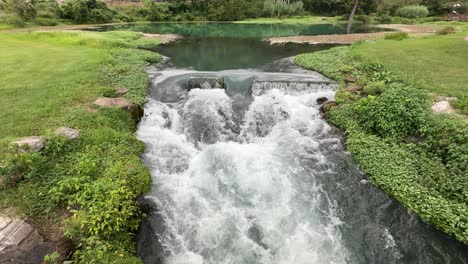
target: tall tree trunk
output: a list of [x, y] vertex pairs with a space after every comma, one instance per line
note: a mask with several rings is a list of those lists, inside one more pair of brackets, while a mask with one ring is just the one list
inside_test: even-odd
[[358, 6], [359, 2], [359, 0], [355, 0], [355, 1], [351, 14], [350, 14], [347, 26], [347, 34], [350, 34], [351, 33], [352, 23], [353, 25], [354, 16]]

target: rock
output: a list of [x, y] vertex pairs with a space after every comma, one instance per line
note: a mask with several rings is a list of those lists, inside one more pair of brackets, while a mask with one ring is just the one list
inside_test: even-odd
[[204, 89], [224, 89], [225, 87], [225, 83], [223, 78], [211, 77], [190, 77], [187, 82], [187, 86], [188, 90], [197, 89], [195, 88]]
[[64, 137], [70, 140], [73, 140], [78, 138], [80, 133], [78, 132], [80, 131], [72, 128], [65, 127], [61, 127], [54, 131], [55, 136], [56, 135], [59, 135]]
[[14, 184], [19, 183], [22, 179], [23, 181], [23, 177], [21, 174], [7, 175], [9, 176], [0, 174], [0, 190], [3, 190], [14, 185]]
[[346, 83], [356, 83], [357, 81], [357, 79], [356, 78], [352, 76], [348, 76], [345, 80]]
[[41, 137], [35, 136], [31, 136], [33, 137], [29, 137], [21, 138], [13, 142], [13, 144], [15, 144], [19, 146], [23, 151], [26, 149], [28, 149], [34, 152], [37, 152], [41, 150], [45, 147], [45, 142], [43, 138]]
[[464, 41], [467, 41], [468, 43], [468, 37], [467, 35], [464, 39]]
[[45, 241], [37, 230], [36, 230], [30, 225], [22, 220], [13, 218], [6, 216], [0, 216], [0, 263], [22, 264], [31, 263], [42, 263], [44, 256], [53, 252], [54, 248], [52, 244]]
[[456, 97], [451, 97], [441, 96], [437, 96], [436, 99], [437, 102], [444, 101], [453, 102], [458, 100], [458, 98]]
[[335, 101], [328, 101], [324, 103], [323, 104], [320, 109], [320, 110], [322, 114], [325, 118], [329, 118], [329, 112], [332, 107], [334, 107], [338, 106], [338, 103]]
[[363, 90], [363, 87], [356, 85], [348, 85], [346, 89], [347, 92], [351, 93], [361, 91]]
[[316, 99], [317, 104], [321, 105], [329, 100], [328, 99], [327, 97], [320, 97]]
[[431, 107], [431, 109], [434, 114], [449, 113], [455, 112], [453, 108], [448, 101], [441, 101], [436, 103]]
[[114, 92], [115, 92], [116, 97], [120, 97], [128, 93], [128, 89], [121, 87], [117, 87], [119, 88], [116, 88]]
[[101, 97], [101, 98], [96, 99], [95, 104], [102, 107], [107, 107], [118, 108], [128, 112], [132, 114], [132, 116], [135, 120], [139, 121], [143, 115], [143, 110], [141, 106], [133, 103], [125, 99], [121, 98], [117, 98]]

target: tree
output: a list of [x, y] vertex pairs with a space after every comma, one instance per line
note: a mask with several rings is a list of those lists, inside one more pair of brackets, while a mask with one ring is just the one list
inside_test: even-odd
[[354, 0], [354, 3], [353, 8], [349, 17], [348, 23], [347, 26], [347, 34], [350, 34], [351, 32], [352, 25], [354, 20], [354, 16], [356, 12], [357, 8], [359, 4], [359, 0]]

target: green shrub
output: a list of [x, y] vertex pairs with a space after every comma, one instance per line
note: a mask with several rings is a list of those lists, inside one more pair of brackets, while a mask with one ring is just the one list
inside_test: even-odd
[[446, 27], [442, 29], [437, 31], [436, 34], [439, 35], [446, 35], [455, 33], [455, 28], [451, 27]]
[[365, 15], [358, 15], [354, 17], [354, 20], [365, 23], [366, 24], [370, 23], [372, 19], [371, 16]]
[[386, 34], [384, 38], [387, 40], [400, 40], [407, 39], [409, 37], [408, 33], [404, 32], [398, 32], [394, 33], [390, 33]]
[[158, 21], [165, 21], [169, 19], [170, 14], [169, 9], [169, 5], [166, 3], [157, 3], [153, 1], [145, 1], [145, 6], [148, 20], [151, 21], [157, 22]]
[[364, 92], [367, 94], [375, 96], [377, 96], [381, 94], [385, 91], [387, 85], [386, 84], [384, 81], [374, 81], [376, 82], [371, 82], [367, 84], [364, 88]]
[[0, 16], [0, 22], [3, 23], [15, 26], [20, 28], [25, 27], [26, 23], [24, 19], [16, 15], [12, 14], [6, 14], [2, 16]]
[[301, 14], [303, 11], [303, 7], [304, 5], [302, 1], [296, 1], [292, 2], [289, 0], [265, 0], [264, 3], [264, 12], [268, 14], [272, 17], [280, 17], [278, 18], [290, 16], [297, 15]]
[[69, 19], [73, 20], [76, 23], [103, 23], [112, 22], [113, 16], [117, 14], [108, 8], [106, 4], [102, 1], [90, 0], [71, 0], [65, 2], [62, 6], [62, 18]]
[[34, 23], [41, 26], [55, 26], [59, 24], [59, 21], [55, 19], [50, 18], [38, 17], [34, 19], [33, 22]]
[[381, 24], [388, 24], [393, 22], [392, 17], [390, 15], [386, 14], [381, 14], [383, 15], [379, 15], [376, 17], [376, 21]]
[[428, 8], [424, 6], [416, 5], [412, 5], [414, 6], [405, 6], [398, 9], [395, 14], [400, 17], [411, 19], [428, 17], [427, 16], [429, 13]]
[[363, 125], [379, 135], [383, 136], [402, 137], [409, 134], [417, 134], [423, 127], [427, 125], [428, 113], [428, 94], [423, 90], [414, 88], [397, 86], [392, 86], [374, 100], [369, 102], [362, 113], [362, 117]]

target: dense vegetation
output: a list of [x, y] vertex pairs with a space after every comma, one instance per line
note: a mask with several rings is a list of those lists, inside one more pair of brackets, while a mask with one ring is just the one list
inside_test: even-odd
[[[341, 47], [322, 52], [298, 56], [295, 61], [303, 67], [319, 71], [336, 80], [343, 80], [350, 75], [356, 77], [359, 85], [364, 87], [363, 91], [351, 93], [342, 88], [335, 97], [340, 106], [331, 108], [328, 114], [331, 121], [346, 132], [346, 146], [367, 176], [377, 185], [403, 203], [408, 209], [417, 213], [420, 217], [468, 245], [468, 120], [452, 115], [432, 115], [429, 110], [430, 103], [434, 97], [429, 91], [447, 95], [457, 96], [460, 104], [466, 103], [466, 80], [448, 81], [459, 72], [467, 68], [457, 64], [468, 59], [465, 55], [450, 54], [450, 50], [456, 45], [462, 34], [449, 36], [436, 36], [424, 39], [392, 40], [383, 40], [376, 43], [359, 43], [349, 47]], [[455, 57], [451, 65], [443, 64], [444, 71], [432, 68], [440, 55], [445, 60]], [[415, 47], [425, 56], [414, 54], [418, 59], [409, 58]], [[389, 50], [387, 45], [392, 45], [391, 50], [400, 54], [383, 54]], [[458, 52], [468, 53], [466, 45]], [[460, 112], [466, 111], [466, 105], [460, 105]], [[432, 78], [431, 73], [437, 73], [437, 77]], [[465, 80], [468, 76], [459, 73]]]
[[[353, 0], [336, 0], [332, 1], [316, 0], [200, 0], [187, 1], [183, 0], [175, 0], [164, 2], [155, 2], [151, 0], [145, 0], [144, 4], [138, 5], [129, 3], [125, 4], [113, 4], [109, 6], [100, 0], [68, 0], [60, 6], [55, 0], [0, 0], [0, 24], [12, 25], [16, 27], [23, 27], [27, 25], [53, 26], [62, 23], [97, 23], [147, 21], [233, 21], [263, 17], [275, 17], [282, 18], [299, 15], [313, 14], [326, 15], [343, 15], [346, 20], [354, 2]], [[371, 0], [361, 0], [358, 7], [356, 20], [363, 22], [392, 23], [414, 23], [429, 15], [429, 20], [441, 20], [440, 16], [450, 14], [453, 9], [452, 1], [445, 0], [441, 1], [427, 0], [381, 0], [377, 1]], [[457, 11], [461, 13], [467, 13], [468, 0], [462, 0], [462, 5]]]
[[[72, 241], [76, 250], [73, 256], [74, 263], [141, 263], [136, 256], [133, 236], [142, 218], [142, 213], [136, 199], [139, 195], [150, 190], [150, 174], [140, 158], [145, 146], [134, 137], [135, 121], [130, 114], [119, 109], [100, 108], [92, 104], [98, 96], [111, 95], [115, 87], [125, 87], [130, 91], [124, 97], [135, 103], [144, 103], [149, 82], [145, 67], [148, 63], [160, 61], [160, 54], [133, 48], [158, 43], [152, 39], [141, 39], [142, 34], [130, 32], [90, 33], [1, 33], [0, 52], [0, 73], [1, 111], [6, 114], [0, 117], [0, 121], [3, 125], [0, 131], [0, 159], [2, 163], [0, 169], [0, 210], [26, 217], [38, 222], [49, 240], [64, 236]], [[10, 143], [14, 138], [33, 135], [46, 135], [46, 148], [39, 152], [19, 152]], [[80, 138], [71, 142], [50, 132], [61, 125], [80, 129]], [[47, 259], [56, 259], [55, 254]], [[17, 183], [19, 177], [23, 179]]]

